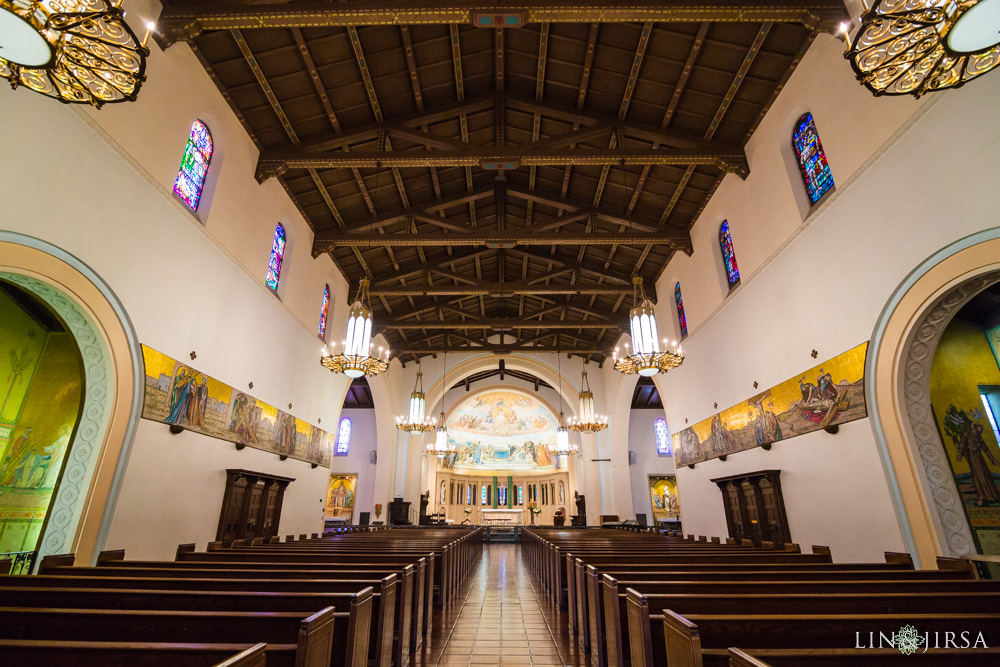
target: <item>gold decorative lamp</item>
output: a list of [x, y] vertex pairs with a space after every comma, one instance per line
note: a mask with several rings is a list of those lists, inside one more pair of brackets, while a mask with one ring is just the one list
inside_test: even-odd
[[848, 42], [845, 56], [850, 62], [859, 80], [875, 95], [913, 95], [917, 97], [929, 92], [959, 87], [1000, 65], [1000, 0], [877, 0], [861, 17], [860, 24], [852, 40], [848, 25], [841, 24], [841, 33]]
[[435, 423], [433, 419], [425, 417], [425, 396], [422, 386], [422, 372], [419, 367], [414, 388], [410, 398], [408, 416], [398, 416], [396, 420], [396, 428], [412, 434], [426, 432], [435, 429]]
[[118, 0], [0, 0], [0, 77], [7, 79], [14, 90], [22, 86], [65, 103], [90, 104], [98, 108], [106, 104], [134, 101], [145, 79], [145, 64], [150, 52], [146, 45], [155, 25], [147, 22], [145, 38], [140, 42], [126, 21]]
[[579, 446], [575, 443], [570, 442], [569, 437], [568, 430], [565, 424], [565, 416], [563, 411], [561, 387], [561, 365], [560, 361], [561, 355], [557, 354], [557, 374], [559, 378], [559, 387], [558, 391], [560, 399], [560, 404], [559, 423], [557, 428], [555, 445], [552, 452], [557, 455], [569, 455], [576, 454], [579, 450]]
[[386, 371], [388, 367], [389, 349], [380, 347], [378, 357], [370, 356], [373, 346], [371, 342], [372, 320], [372, 313], [368, 304], [368, 279], [361, 279], [356, 299], [351, 309], [344, 343], [344, 353], [336, 354], [324, 347], [320, 364], [336, 373], [341, 373], [351, 378], [358, 378], [364, 376], [374, 376]]
[[444, 358], [442, 403], [442, 410], [440, 414], [440, 421], [438, 422], [435, 440], [427, 445], [427, 451], [432, 454], [442, 457], [457, 452], [457, 448], [449, 442], [444, 408], [446, 395], [448, 390], [448, 386], [446, 381], [447, 363], [447, 354], [445, 351]]
[[630, 313], [630, 325], [633, 349], [631, 355], [626, 348], [626, 356], [619, 357], [617, 347], [614, 353], [615, 369], [625, 374], [638, 374], [645, 377], [649, 377], [661, 372], [666, 372], [681, 365], [684, 359], [678, 346], [672, 351], [660, 351], [656, 321], [652, 303], [646, 296], [642, 286], [644, 280], [636, 275], [633, 279], [634, 295], [633, 300], [634, 306]]
[[596, 414], [594, 406], [594, 397], [589, 384], [586, 369], [582, 373], [581, 391], [579, 395], [579, 418], [570, 418], [568, 428], [577, 432], [595, 433], [608, 428], [608, 420], [606, 416]]

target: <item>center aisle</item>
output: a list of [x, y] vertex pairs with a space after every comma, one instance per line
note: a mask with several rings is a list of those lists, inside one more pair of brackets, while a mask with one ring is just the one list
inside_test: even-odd
[[522, 562], [519, 545], [489, 544], [484, 547], [477, 573], [457, 596], [452, 606], [440, 614], [440, 624], [435, 619], [435, 630], [422, 655], [416, 657], [415, 665], [422, 667], [436, 665], [530, 665], [542, 667], [574, 667], [586, 665], [585, 655], [569, 640], [565, 613], [558, 613], [544, 597], [540, 599]]

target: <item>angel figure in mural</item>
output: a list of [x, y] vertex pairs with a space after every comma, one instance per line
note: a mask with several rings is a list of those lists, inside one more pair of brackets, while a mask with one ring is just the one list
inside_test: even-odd
[[60, 427], [59, 436], [53, 443], [43, 448], [45, 454], [47, 459], [44, 474], [38, 482], [38, 486], [34, 488], [54, 488], [61, 468], [60, 463], [68, 448], [72, 428], [70, 425], [64, 425]]
[[20, 436], [14, 441], [9, 450], [0, 469], [0, 486], [16, 486], [22, 478], [25, 461], [32, 449], [31, 435], [33, 431], [33, 427], [26, 427]]

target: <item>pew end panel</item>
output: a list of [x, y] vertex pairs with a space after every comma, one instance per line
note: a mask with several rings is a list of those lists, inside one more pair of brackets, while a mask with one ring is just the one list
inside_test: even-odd
[[914, 569], [913, 560], [911, 554], [900, 552], [887, 552], [885, 554], [885, 562], [888, 564], [897, 564], [906, 566], [910, 569]]
[[832, 554], [831, 550], [829, 546], [817, 545], [812, 545], [811, 550], [813, 554], [825, 555], [830, 557], [832, 562]]
[[346, 667], [367, 667], [371, 629], [373, 598], [374, 590], [370, 586], [363, 589], [354, 595], [351, 605], [348, 629], [348, 640], [344, 663]]
[[937, 557], [937, 566], [939, 570], [948, 571], [955, 571], [967, 573], [969, 579], [979, 579], [979, 572], [972, 561], [961, 558]]
[[58, 567], [72, 567], [75, 562], [75, 553], [66, 554], [48, 555], [43, 557], [38, 569], [38, 574], [44, 574]]
[[702, 667], [702, 649], [698, 626], [670, 610], [666, 610], [663, 616], [663, 627], [666, 656], [666, 664], [670, 667]]
[[631, 667], [654, 667], [654, 660], [650, 629], [651, 620], [645, 596], [629, 587], [626, 591], [630, 653]]
[[617, 580], [609, 575], [605, 574], [601, 576], [604, 599], [605, 626], [604, 628], [606, 647], [607, 663], [616, 667], [624, 666], [624, 652], [622, 643], [621, 614], [619, 600], [619, 589]]
[[265, 667], [266, 663], [266, 659], [265, 655], [267, 644], [263, 643], [259, 643], [218, 664], [214, 667]]
[[[116, 550], [106, 550], [100, 552], [97, 558], [96, 565], [99, 566], [109, 563], [123, 561], [125, 557], [125, 549], [120, 549]], [[194, 544], [192, 544], [191, 546], [193, 551]]]
[[298, 649], [296, 653], [296, 667], [329, 667], [333, 660], [333, 646], [335, 627], [335, 613], [333, 607], [328, 607], [305, 619], [301, 622], [298, 636]]
[[768, 664], [736, 648], [728, 648], [729, 658], [729, 667], [769, 667]]

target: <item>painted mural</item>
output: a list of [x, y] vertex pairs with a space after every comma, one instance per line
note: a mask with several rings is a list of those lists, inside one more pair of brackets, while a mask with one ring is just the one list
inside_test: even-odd
[[228, 385], [206, 375], [191, 367], [146, 346], [142, 346], [145, 368], [146, 389], [142, 416], [150, 420], [179, 425], [202, 434], [320, 465], [329, 466], [335, 440], [335, 436]]
[[679, 497], [677, 491], [675, 476], [656, 476], [650, 475], [649, 480], [653, 521], [653, 525], [656, 525], [656, 521], [662, 519], [673, 519], [679, 517]]
[[673, 435], [676, 465], [688, 465], [732, 454], [866, 417], [867, 413], [863, 382], [866, 342], [801, 374]]
[[83, 387], [82, 368], [78, 348], [72, 336], [56, 324], [51, 330], [43, 326], [4, 293], [0, 292], [0, 415], [0, 553], [21, 552], [35, 550], [69, 447], [80, 411]]
[[[994, 335], [973, 324], [955, 320], [945, 329], [934, 355], [930, 379], [931, 398], [934, 415], [971, 531], [979, 554], [1000, 555], [1000, 449], [994, 423], [1000, 413], [1000, 367], [994, 354]], [[1000, 566], [994, 565], [994, 576], [1000, 576]]]
[[559, 460], [550, 453], [556, 438], [557, 419], [550, 409], [536, 398], [525, 393], [507, 389], [476, 394], [464, 400], [449, 416], [447, 422], [449, 441], [458, 451], [439, 460], [439, 468], [474, 474], [490, 474], [494, 471], [549, 472], [559, 467]]
[[330, 476], [326, 505], [324, 515], [327, 519], [331, 518], [346, 519], [347, 523], [351, 522], [353, 515], [356, 492], [357, 475], [334, 474]]

